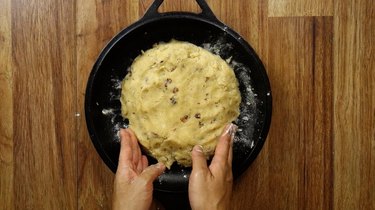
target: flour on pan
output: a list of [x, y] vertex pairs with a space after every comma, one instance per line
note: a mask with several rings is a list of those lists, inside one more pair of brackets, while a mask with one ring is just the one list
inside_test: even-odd
[[235, 122], [238, 126], [238, 131], [235, 137], [234, 141], [240, 150], [251, 150], [255, 145], [254, 139], [252, 139], [255, 125], [257, 117], [256, 105], [258, 101], [255, 94], [254, 94], [249, 73], [251, 69], [243, 64], [236, 61], [230, 53], [233, 49], [233, 45], [227, 42], [224, 37], [221, 37], [216, 40], [212, 42], [208, 43], [203, 43], [202, 47], [216, 54], [221, 56], [233, 69], [239, 82], [241, 87], [246, 87], [241, 90], [241, 94], [242, 100], [240, 106], [240, 115]]
[[[112, 132], [116, 134], [115, 137], [114, 141], [119, 142], [120, 138], [119, 132], [121, 127], [122, 128], [127, 128], [128, 124], [123, 121], [121, 115], [121, 107], [117, 107], [113, 106], [111, 107], [107, 107], [103, 109], [102, 110], [102, 114], [108, 118], [113, 126], [112, 127]], [[120, 101], [121, 91], [121, 80], [117, 78], [112, 78], [111, 81], [111, 86], [113, 91], [109, 92], [110, 100], [111, 102], [115, 102]]]
[[[243, 64], [236, 61], [232, 56], [226, 53], [233, 50], [233, 45], [227, 42], [222, 37], [209, 43], [204, 43], [200, 46], [217, 55], [219, 55], [232, 67], [241, 86], [246, 88], [241, 90], [241, 94], [242, 100], [240, 106], [240, 115], [235, 122], [238, 126], [238, 131], [236, 134], [234, 141], [240, 150], [250, 150], [255, 146], [255, 142], [252, 138], [257, 117], [256, 106], [258, 102], [256, 93], [254, 94], [249, 73], [251, 69]], [[128, 124], [121, 119], [121, 107], [111, 106], [113, 107], [107, 107], [102, 110], [102, 114], [108, 117], [113, 126], [112, 127], [112, 131], [117, 134], [113, 140], [119, 142], [119, 132], [120, 128], [127, 128]], [[119, 101], [121, 94], [121, 84], [122, 80], [118, 78], [112, 78], [110, 83], [113, 91], [109, 92], [111, 101]]]

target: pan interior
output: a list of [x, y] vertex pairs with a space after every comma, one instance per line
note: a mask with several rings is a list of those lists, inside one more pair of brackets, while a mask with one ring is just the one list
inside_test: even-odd
[[[241, 113], [236, 123], [240, 128], [236, 135], [233, 148], [233, 172], [235, 177], [239, 176], [251, 163], [255, 158], [262, 146], [268, 131], [270, 116], [270, 90], [263, 66], [254, 52], [241, 37], [224, 25], [215, 24], [196, 18], [175, 17], [171, 16], [152, 21], [144, 22], [140, 21], [121, 32], [108, 44], [99, 57], [90, 76], [87, 88], [85, 106], [87, 123], [91, 138], [99, 154], [112, 171], [116, 172], [119, 151], [118, 132], [119, 128], [127, 126], [128, 120], [121, 118], [121, 105], [120, 100], [122, 79], [127, 75], [127, 70], [134, 60], [141, 52], [151, 48], [157, 42], [167, 42], [173, 39], [190, 42], [194, 44], [205, 48], [227, 60], [234, 69], [239, 85], [242, 99], [240, 107]], [[160, 176], [154, 184], [156, 190], [171, 192], [187, 192], [188, 180], [191, 168], [184, 168], [174, 164], [171, 169]], [[151, 164], [156, 162], [153, 158], [148, 157]]]

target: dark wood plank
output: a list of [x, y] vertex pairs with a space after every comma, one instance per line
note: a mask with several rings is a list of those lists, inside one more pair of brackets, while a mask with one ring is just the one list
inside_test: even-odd
[[13, 208], [14, 197], [13, 192], [13, 173], [14, 167], [13, 144], [13, 103], [12, 76], [11, 40], [11, 0], [0, 1], [0, 68], [0, 98], [1, 102], [0, 109], [0, 209], [7, 209], [12, 210]]
[[312, 74], [311, 95], [307, 102], [310, 104], [310, 117], [307, 123], [308, 128], [311, 127], [310, 136], [306, 138], [305, 145], [305, 156], [306, 156], [304, 169], [305, 183], [305, 201], [306, 209], [332, 209], [333, 205], [333, 152], [333, 61], [333, 17], [314, 17], [311, 28], [313, 36], [312, 45], [313, 54], [312, 57]]
[[14, 128], [14, 181], [14, 200], [16, 209], [74, 209], [76, 205], [76, 128], [75, 117], [76, 99], [75, 90], [76, 86], [75, 67], [75, 46], [74, 1], [21, 1], [12, 1], [12, 20], [13, 74]]
[[89, 74], [96, 59], [105, 44], [122, 29], [126, 27], [131, 23], [138, 19], [138, 2], [117, 0], [109, 1], [88, 1], [78, 0], [77, 3], [77, 38], [77, 74], [78, 86], [77, 90], [78, 100], [78, 104], [80, 116], [78, 124], [78, 209], [111, 209], [111, 205], [113, 182], [114, 174], [111, 172], [100, 158], [92, 144], [87, 130], [84, 115], [84, 98], [85, 90]]
[[374, 57], [375, 49], [375, 9], [373, 0], [367, 0], [353, 1], [346, 0], [342, 1], [335, 1], [335, 13], [334, 66], [334, 113], [335, 153], [334, 158], [335, 162], [334, 167], [334, 209], [375, 209], [375, 91], [375, 61]]
[[325, 208], [329, 209], [330, 205], [324, 200], [330, 196], [329, 186], [324, 186], [331, 181], [332, 173], [329, 169], [332, 165], [332, 122], [332, 93], [329, 89], [332, 84], [332, 77], [331, 58], [332, 46], [330, 42], [332, 38], [332, 18], [270, 18], [269, 25], [268, 72], [270, 77], [273, 93], [273, 118], [268, 141], [269, 171], [269, 196], [272, 203], [271, 209], [320, 209]]
[[[267, 16], [267, 2], [258, 0], [260, 1], [223, 1], [223, 4], [228, 4], [220, 6], [218, 11], [214, 11], [222, 21], [242, 36], [254, 49], [260, 57], [267, 69], [267, 52], [266, 47], [268, 44], [267, 34], [268, 35], [267, 25], [268, 21]], [[269, 150], [267, 140], [266, 142], [257, 158], [241, 177], [234, 182], [233, 199], [233, 209], [246, 209], [250, 208], [255, 209], [271, 209], [272, 203], [269, 202], [269, 163], [268, 154]], [[211, 4], [214, 5], [213, 0]]]

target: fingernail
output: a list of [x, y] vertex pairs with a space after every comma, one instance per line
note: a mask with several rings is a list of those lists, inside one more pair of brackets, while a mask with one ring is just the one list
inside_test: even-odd
[[203, 153], [203, 147], [200, 145], [196, 145], [194, 148], [194, 150], [198, 152]]
[[238, 128], [235, 124], [231, 123], [232, 124], [227, 125], [223, 134], [224, 135], [222, 136], [227, 135], [230, 137], [231, 141], [233, 141], [235, 134]]
[[232, 124], [231, 133], [231, 141], [233, 142], [236, 131], [237, 133], [238, 126], [234, 124]]
[[230, 131], [231, 124], [230, 124], [226, 125], [226, 126], [222, 135], [223, 136], [228, 135], [228, 134]]
[[165, 167], [163, 163], [159, 163], [155, 164], [155, 168], [156, 167], [159, 169], [163, 169]]

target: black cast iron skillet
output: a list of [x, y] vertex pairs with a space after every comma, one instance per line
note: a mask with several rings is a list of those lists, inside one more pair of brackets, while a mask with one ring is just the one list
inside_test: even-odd
[[[150, 48], [156, 43], [169, 41], [173, 39], [190, 42], [206, 48], [230, 62], [238, 79], [242, 99], [240, 108], [241, 114], [235, 122], [240, 128], [236, 135], [233, 148], [233, 173], [235, 178], [245, 171], [259, 153], [264, 143], [270, 126], [272, 101], [269, 81], [262, 63], [254, 51], [242, 37], [217, 19], [204, 0], [196, 0], [202, 10], [199, 14], [184, 12], [177, 12], [159, 13], [158, 8], [164, 0], [155, 0], [143, 17], [138, 21], [123, 30], [112, 39], [100, 54], [91, 72], [86, 89], [85, 110], [87, 126], [93, 143], [98, 153], [109, 168], [114, 172], [117, 168], [119, 151], [118, 132], [119, 128], [128, 126], [128, 120], [121, 117], [121, 105], [119, 99], [121, 91], [121, 80], [126, 76], [128, 68], [140, 53]], [[179, 205], [178, 209], [183, 209], [181, 206], [186, 204], [188, 200], [184, 199], [185, 204], [179, 204], [178, 195], [186, 198], [189, 174], [192, 168], [183, 168], [175, 164], [154, 182], [155, 194], [166, 204]], [[148, 157], [151, 164], [156, 162], [153, 158]]]

